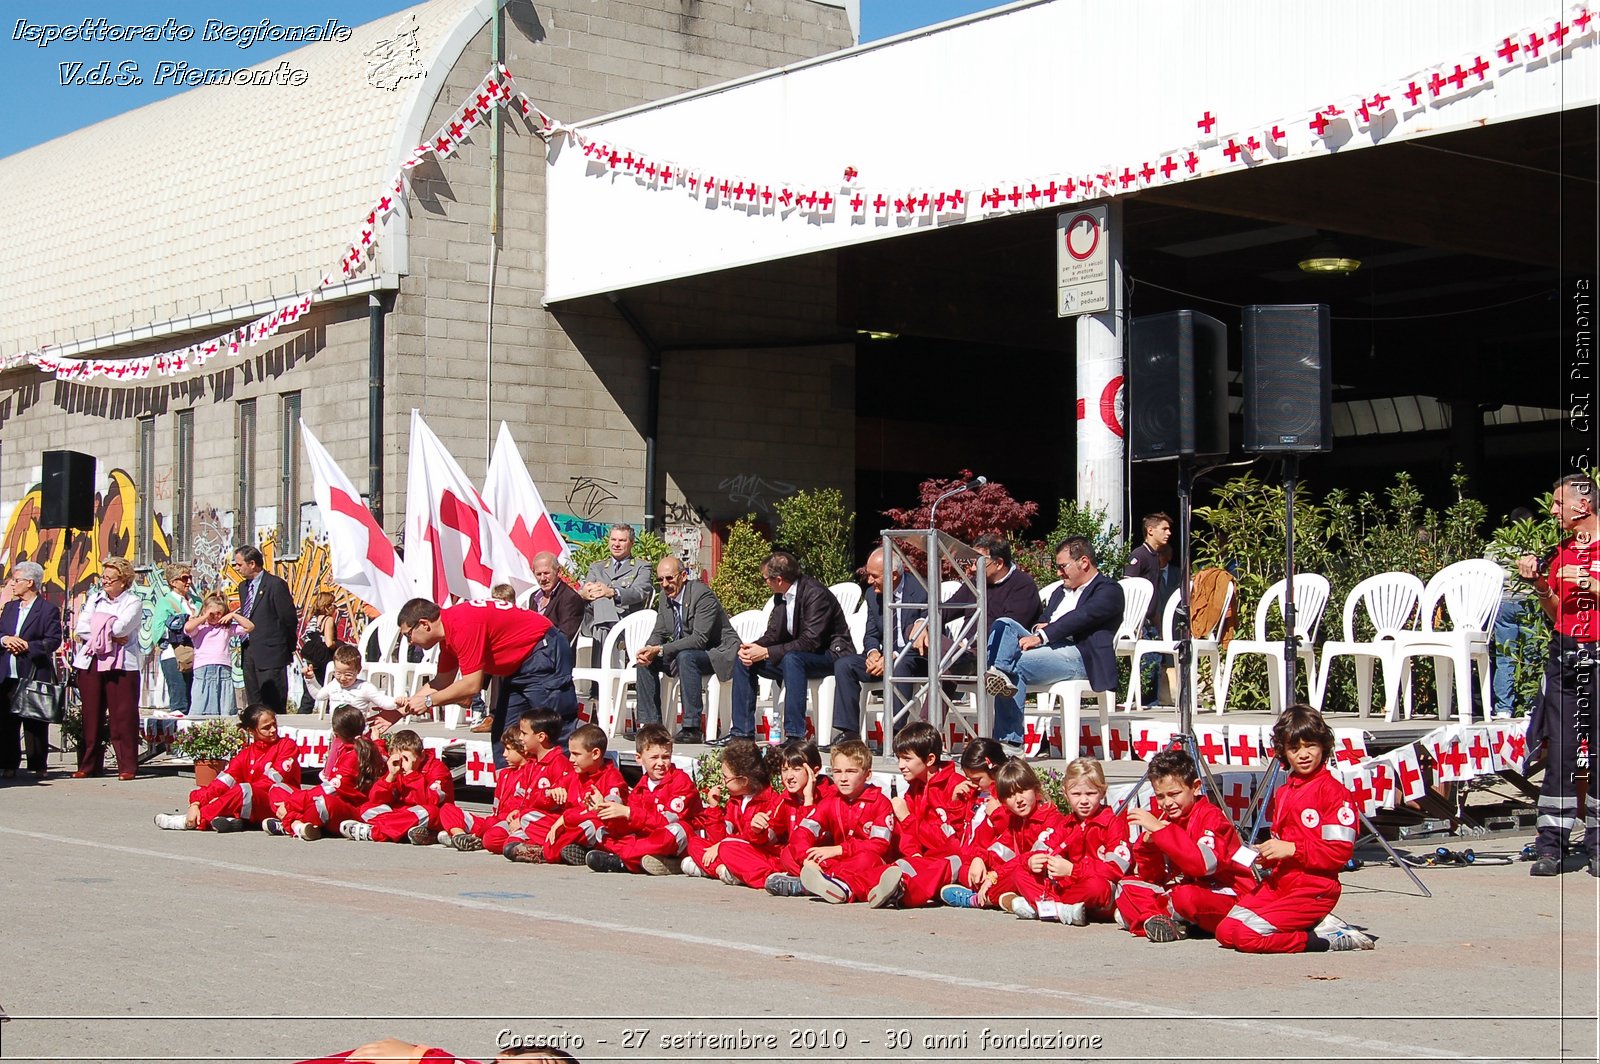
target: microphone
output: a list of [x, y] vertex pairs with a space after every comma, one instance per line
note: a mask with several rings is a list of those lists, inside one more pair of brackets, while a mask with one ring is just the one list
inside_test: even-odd
[[977, 490], [987, 485], [988, 482], [986, 477], [980, 475], [967, 482], [963, 489], [969, 491]]
[[929, 529], [936, 529], [935, 517], [938, 505], [946, 499], [955, 495], [980, 489], [988, 483], [986, 476], [977, 476], [955, 487], [944, 492], [936, 498], [930, 509]]

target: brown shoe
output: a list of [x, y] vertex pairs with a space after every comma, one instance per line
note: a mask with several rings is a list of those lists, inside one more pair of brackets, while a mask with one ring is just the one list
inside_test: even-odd
[[474, 733], [487, 733], [491, 731], [493, 726], [492, 718], [486, 717], [469, 727], [469, 732]]
[[135, 779], [135, 773], [131, 772], [124, 772], [119, 774], [119, 780], [124, 781], [131, 781]]

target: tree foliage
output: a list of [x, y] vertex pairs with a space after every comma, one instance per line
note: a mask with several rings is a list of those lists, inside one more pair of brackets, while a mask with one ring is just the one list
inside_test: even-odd
[[812, 491], [802, 490], [776, 503], [774, 508], [777, 520], [774, 536], [774, 544], [795, 554], [805, 571], [827, 586], [851, 580], [855, 567], [852, 557], [854, 513], [846, 511], [842, 494], [838, 489], [827, 488]]
[[771, 551], [771, 544], [754, 525], [754, 515], [750, 514], [730, 527], [719, 565], [710, 585], [731, 617], [746, 610], [760, 608], [771, 595], [762, 577], [761, 563]]
[[[1020, 502], [999, 482], [989, 482], [981, 488], [951, 496], [938, 505], [938, 529], [968, 543], [980, 535], [991, 532], [1013, 537], [1025, 530], [1038, 510], [1038, 504], [1030, 501]], [[931, 506], [939, 496], [971, 480], [974, 476], [970, 470], [963, 470], [953, 479], [930, 478], [919, 485], [920, 505], [907, 508], [890, 508], [884, 512], [886, 517], [902, 529], [928, 528]]]

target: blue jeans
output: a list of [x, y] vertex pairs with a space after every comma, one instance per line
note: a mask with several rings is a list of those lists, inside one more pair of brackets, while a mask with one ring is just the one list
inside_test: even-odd
[[1085, 679], [1086, 675], [1081, 653], [1075, 645], [1041, 646], [1025, 651], [1019, 650], [1019, 640], [1033, 634], [1011, 618], [1001, 618], [991, 626], [989, 642], [990, 662], [1014, 680], [1018, 688], [1013, 696], [996, 696], [994, 703], [994, 737], [1004, 743], [1022, 743], [1024, 735], [1024, 719], [1022, 707], [1029, 686], [1040, 687], [1064, 680]]
[[784, 705], [783, 730], [786, 738], [805, 736], [807, 719], [806, 708], [809, 679], [832, 675], [833, 659], [826, 653], [811, 653], [792, 651], [783, 656], [780, 664], [774, 664], [770, 658], [750, 667], [736, 661], [732, 677], [732, 735], [752, 738], [755, 733], [755, 705], [759, 678], [777, 679], [782, 685]]
[[164, 657], [159, 659], [168, 697], [168, 707], [170, 711], [187, 714], [190, 706], [190, 684], [193, 673], [185, 673], [180, 669], [176, 657]]
[[1497, 715], [1511, 716], [1515, 708], [1514, 681], [1516, 664], [1512, 654], [1516, 643], [1527, 633], [1521, 619], [1528, 602], [1517, 600], [1506, 600], [1501, 602], [1493, 622], [1494, 662], [1492, 673], [1493, 712]]
[[209, 665], [198, 667], [194, 670], [194, 684], [190, 705], [190, 716], [219, 717], [232, 716], [237, 713], [235, 691], [231, 665]]
[[704, 704], [704, 682], [714, 671], [708, 652], [704, 650], [683, 650], [672, 655], [670, 662], [664, 662], [664, 655], [659, 655], [649, 667], [636, 667], [636, 721], [638, 725], [662, 723], [660, 700], [660, 677], [664, 665], [675, 667], [683, 708], [683, 729], [693, 731], [703, 726]]

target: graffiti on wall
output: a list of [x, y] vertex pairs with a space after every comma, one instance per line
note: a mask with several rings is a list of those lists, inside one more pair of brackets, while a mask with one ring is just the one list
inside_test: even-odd
[[610, 489], [617, 487], [619, 482], [590, 476], [571, 477], [572, 484], [566, 497], [569, 504], [579, 516], [585, 519], [593, 519], [607, 503], [616, 501], [617, 497]]
[[[58, 603], [84, 593], [97, 582], [102, 558], [119, 557], [133, 560], [137, 530], [138, 494], [132, 477], [123, 469], [112, 469], [105, 490], [95, 493], [93, 526], [88, 530], [70, 530], [40, 527], [43, 505], [43, 484], [36, 484], [14, 508], [0, 544], [0, 558], [8, 566], [27, 559], [38, 562], [45, 570], [46, 595]], [[152, 514], [151, 544], [153, 557], [158, 564], [168, 560], [169, 544], [162, 514]]]
[[769, 479], [757, 474], [740, 474], [726, 477], [718, 484], [718, 490], [727, 492], [728, 501], [748, 511], [769, 514], [773, 503], [796, 492], [796, 485], [786, 481]]

